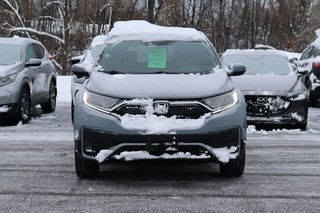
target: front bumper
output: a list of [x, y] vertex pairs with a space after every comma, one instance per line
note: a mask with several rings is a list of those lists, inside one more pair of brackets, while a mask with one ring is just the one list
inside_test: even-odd
[[256, 114], [248, 112], [247, 115], [247, 119], [248, 125], [270, 124], [281, 125], [293, 125], [307, 123], [308, 111], [308, 103], [307, 99], [302, 99], [304, 100], [292, 101], [291, 102], [289, 106], [284, 112], [276, 114], [270, 115]]
[[19, 93], [20, 85], [19, 85], [15, 82], [0, 87], [0, 106], [7, 105], [11, 105], [18, 102]]
[[212, 149], [216, 148], [236, 146], [238, 148], [237, 152], [240, 152], [240, 148], [246, 139], [246, 111], [244, 98], [240, 100], [237, 104], [230, 108], [219, 113], [208, 115], [205, 119], [202, 125], [189, 129], [180, 129], [182, 128], [173, 129], [167, 133], [152, 133], [139, 129], [133, 129], [127, 128], [121, 124], [121, 118], [96, 110], [84, 104], [80, 98], [76, 97], [74, 113], [74, 128], [76, 153], [80, 158], [95, 160], [98, 153], [102, 150], [109, 150], [109, 154], [106, 156], [105, 161], [110, 160], [112, 156], [124, 151], [138, 151], [142, 150], [151, 151], [167, 151], [168, 148], [172, 150], [189, 152], [194, 153], [201, 153], [206, 152], [211, 156], [213, 161], [218, 161]]
[[[82, 140], [75, 140], [76, 146], [76, 153], [85, 158], [90, 159], [95, 159], [96, 155], [102, 150], [107, 150], [110, 152], [105, 157], [104, 161], [111, 159], [111, 157], [124, 151], [139, 151], [141, 150], [157, 152], [164, 152], [168, 150], [180, 151], [184, 151], [192, 153], [196, 155], [203, 153], [207, 153], [213, 158], [213, 161], [219, 162], [213, 149], [214, 148], [230, 147], [233, 146], [238, 147], [242, 146], [240, 134], [242, 130], [238, 127], [231, 128], [218, 130], [204, 134], [174, 134], [152, 135], [123, 135], [86, 128], [82, 129]], [[236, 151], [240, 152], [240, 149]]]

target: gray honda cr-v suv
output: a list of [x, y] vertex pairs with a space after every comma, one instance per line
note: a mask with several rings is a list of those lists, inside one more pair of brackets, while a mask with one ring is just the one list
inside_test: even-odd
[[0, 122], [7, 124], [17, 124], [20, 120], [24, 123], [27, 123], [30, 119], [30, 111], [31, 107], [41, 103], [42, 112], [47, 113], [55, 111], [57, 90], [56, 87], [56, 70], [53, 64], [49, 59], [49, 55], [47, 51], [41, 43], [35, 40], [26, 38], [15, 37], [9, 38], [0, 38]]
[[[225, 70], [222, 66], [215, 50], [204, 34], [194, 29], [156, 26], [143, 21], [130, 21], [126, 22], [116, 22], [108, 37], [107, 43], [96, 68], [98, 72], [91, 72], [90, 77], [76, 95], [74, 107], [75, 166], [77, 175], [82, 178], [93, 178], [99, 174], [99, 163], [105, 163], [113, 160], [162, 159], [182, 158], [207, 160], [220, 164], [220, 170], [223, 175], [237, 177], [243, 174], [245, 163], [246, 118], [246, 108], [243, 94], [233, 84], [229, 77], [231, 75], [242, 75], [245, 71], [245, 67], [241, 65], [230, 66], [230, 70]], [[71, 70], [79, 78], [89, 74], [81, 65], [74, 65]]]

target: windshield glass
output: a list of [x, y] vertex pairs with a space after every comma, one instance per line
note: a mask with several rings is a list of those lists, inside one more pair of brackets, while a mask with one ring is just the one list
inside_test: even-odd
[[223, 65], [227, 67], [229, 65], [233, 63], [240, 63], [246, 66], [246, 70], [245, 74], [270, 74], [285, 75], [290, 73], [291, 72], [291, 68], [289, 64], [289, 62], [286, 57], [284, 57], [277, 55], [266, 55], [252, 54], [248, 55], [242, 54], [244, 55], [227, 55], [223, 57]]
[[140, 74], [165, 73], [171, 74], [186, 73], [208, 73], [213, 72], [213, 68], [220, 66], [217, 57], [206, 43], [202, 42], [182, 41], [151, 42], [133, 41], [123, 41], [121, 42], [108, 44], [105, 48], [99, 62], [104, 72], [115, 73]]
[[14, 64], [20, 61], [21, 55], [20, 46], [15, 45], [1, 44], [0, 45], [0, 64], [3, 65]]
[[102, 51], [104, 46], [103, 45], [99, 45], [94, 47], [93, 47], [89, 49], [87, 54], [86, 55], [87, 58], [88, 56], [91, 57], [97, 61]]

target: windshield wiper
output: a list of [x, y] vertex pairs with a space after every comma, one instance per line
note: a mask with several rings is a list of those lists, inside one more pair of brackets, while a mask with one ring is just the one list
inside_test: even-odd
[[99, 70], [99, 71], [104, 73], [107, 74], [113, 75], [118, 74], [124, 74], [124, 73], [114, 70], [107, 71], [103, 70]]

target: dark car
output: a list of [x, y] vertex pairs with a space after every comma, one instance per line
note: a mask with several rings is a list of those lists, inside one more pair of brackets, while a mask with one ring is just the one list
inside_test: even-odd
[[301, 75], [306, 73], [298, 73], [294, 71], [287, 57], [274, 50], [230, 50], [225, 53], [222, 59], [224, 65], [235, 64], [240, 63], [245, 65], [247, 70], [244, 76], [237, 76], [232, 78], [235, 84], [244, 93], [247, 105], [247, 118], [248, 124], [253, 124], [284, 125], [288, 127], [292, 127], [306, 129], [308, 112], [308, 90], [300, 78]]
[[27, 123], [30, 119], [30, 111], [31, 107], [40, 104], [41, 108], [44, 113], [49, 113], [54, 111], [56, 106], [56, 97], [57, 93], [56, 84], [56, 70], [52, 62], [50, 61], [48, 52], [42, 44], [35, 40], [26, 38], [15, 37], [11, 38], [0, 38], [0, 119], [1, 123], [12, 124], [17, 124], [21, 119], [22, 123]]
[[318, 38], [309, 46], [304, 50], [302, 55], [298, 64], [299, 69], [304, 69], [308, 70], [308, 77], [306, 83], [310, 90], [310, 101], [309, 105], [312, 106], [316, 106], [317, 104], [318, 99], [320, 99], [320, 38]]

